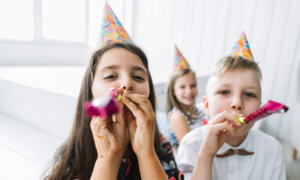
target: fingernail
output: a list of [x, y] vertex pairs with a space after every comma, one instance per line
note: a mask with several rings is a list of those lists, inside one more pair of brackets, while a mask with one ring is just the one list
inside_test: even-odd
[[112, 120], [115, 124], [116, 122], [116, 115], [114, 113], [112, 116]]

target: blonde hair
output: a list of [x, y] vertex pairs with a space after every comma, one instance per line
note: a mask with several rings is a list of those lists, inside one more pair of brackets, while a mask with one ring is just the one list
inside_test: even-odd
[[211, 74], [211, 76], [219, 76], [229, 71], [232, 71], [240, 69], [249, 69], [254, 71], [255, 73], [256, 71], [257, 76], [261, 81], [262, 77], [261, 71], [257, 63], [252, 60], [249, 60], [239, 56], [226, 56], [219, 61], [214, 68]]
[[253, 70], [256, 74], [260, 82], [262, 78], [262, 76], [261, 71], [257, 63], [252, 60], [246, 59], [242, 57], [238, 56], [226, 56], [220, 60], [214, 67], [212, 71], [206, 87], [206, 93], [208, 93], [208, 87], [212, 78], [218, 76], [220, 76], [226, 73], [226, 72], [238, 70]]
[[195, 118], [191, 115], [187, 114], [183, 109], [180, 102], [177, 99], [175, 95], [174, 87], [176, 82], [179, 77], [186, 75], [190, 73], [192, 73], [196, 80], [196, 76], [193, 70], [189, 68], [186, 68], [184, 69], [177, 70], [172, 73], [171, 78], [168, 85], [167, 92], [167, 99], [166, 112], [168, 113], [175, 107], [182, 112], [183, 112], [186, 117], [188, 117], [189, 122], [190, 121]]

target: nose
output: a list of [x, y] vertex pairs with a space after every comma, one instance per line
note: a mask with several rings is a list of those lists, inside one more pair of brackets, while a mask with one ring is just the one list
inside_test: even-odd
[[191, 87], [187, 87], [186, 89], [186, 93], [190, 94], [191, 92], [192, 94], [192, 88]]
[[133, 92], [134, 90], [133, 83], [130, 77], [124, 77], [126, 78], [122, 78], [121, 87], [122, 88], [123, 88], [124, 93], [129, 92]]
[[240, 95], [236, 95], [235, 97], [234, 95], [231, 105], [231, 109], [236, 110], [242, 110], [243, 108], [243, 102]]
[[122, 89], [123, 87], [123, 91], [133, 91], [133, 87], [131, 86], [123, 86]]

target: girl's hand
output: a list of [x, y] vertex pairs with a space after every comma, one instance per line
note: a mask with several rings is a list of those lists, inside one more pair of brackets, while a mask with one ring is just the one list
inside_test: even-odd
[[124, 94], [123, 97], [123, 102], [133, 116], [126, 116], [127, 120], [127, 125], [129, 129], [130, 142], [134, 151], [138, 157], [145, 155], [151, 155], [155, 154], [154, 145], [154, 141], [155, 119], [155, 113], [149, 100], [147, 96], [138, 94]]
[[212, 119], [211, 119], [207, 125], [207, 131], [205, 135], [203, 145], [201, 146], [200, 153], [205, 153], [203, 154], [214, 156], [220, 148], [224, 143], [229, 135], [234, 136], [236, 132], [235, 131], [236, 127], [238, 127], [241, 125], [240, 123], [237, 119], [238, 116], [225, 111], [217, 115]]
[[120, 159], [121, 158], [128, 144], [129, 140], [129, 138], [123, 113], [123, 107], [122, 103], [119, 103], [120, 107], [120, 111], [118, 113], [107, 119], [102, 119], [99, 117], [93, 117], [91, 122], [90, 124], [94, 140], [98, 155], [98, 158], [103, 158], [107, 156], [115, 155], [116, 154], [121, 155]]

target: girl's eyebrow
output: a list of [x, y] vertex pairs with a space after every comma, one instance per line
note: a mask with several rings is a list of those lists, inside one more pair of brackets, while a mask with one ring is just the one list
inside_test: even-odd
[[[111, 70], [116, 70], [121, 68], [121, 66], [119, 65], [109, 65], [111, 66], [107, 66], [101, 69], [100, 70], [101, 73]], [[135, 66], [131, 68], [133, 69], [132, 70], [136, 72], [137, 71], [141, 71], [143, 73], [147, 74], [146, 70], [143, 68], [139, 66]]]
[[111, 70], [120, 69], [120, 66], [118, 65], [109, 65], [111, 66], [107, 66], [100, 70], [102, 72], [106, 72], [104, 71]]
[[131, 69], [133, 69], [133, 71], [143, 71], [141, 72], [146, 73], [146, 70], [143, 68], [139, 66], [135, 66]]

